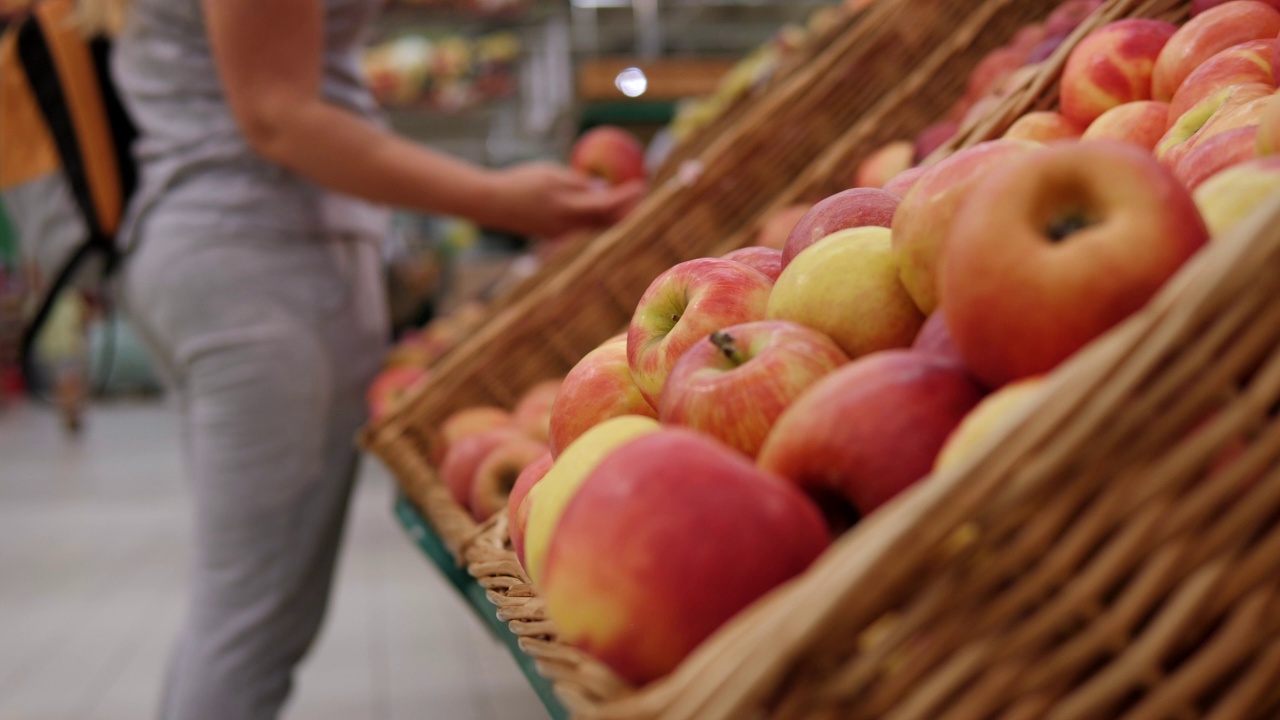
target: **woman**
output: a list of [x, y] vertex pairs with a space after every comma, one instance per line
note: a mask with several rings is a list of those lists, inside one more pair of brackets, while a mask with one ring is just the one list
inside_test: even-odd
[[[195, 500], [195, 539], [189, 608], [168, 675], [161, 716], [169, 720], [242, 720], [274, 718], [289, 693], [292, 670], [312, 641], [323, 616], [356, 460], [351, 438], [363, 419], [362, 392], [380, 364], [388, 324], [380, 280], [378, 243], [388, 224], [382, 205], [464, 216], [496, 228], [549, 237], [579, 226], [612, 222], [639, 197], [640, 187], [598, 190], [584, 176], [544, 163], [491, 172], [431, 151], [382, 130], [357, 70], [361, 33], [378, 0], [133, 0], [115, 47], [113, 76], [141, 133], [136, 149], [142, 177], [126, 221], [125, 307], [182, 402], [186, 462]], [[112, 19], [120, 0], [85, 0], [87, 19]]]

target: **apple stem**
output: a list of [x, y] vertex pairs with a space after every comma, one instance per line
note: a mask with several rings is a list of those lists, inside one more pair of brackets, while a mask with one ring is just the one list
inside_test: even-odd
[[735, 339], [731, 334], [725, 331], [717, 331], [712, 333], [709, 339], [726, 357], [736, 365], [742, 364], [742, 360], [740, 352]]

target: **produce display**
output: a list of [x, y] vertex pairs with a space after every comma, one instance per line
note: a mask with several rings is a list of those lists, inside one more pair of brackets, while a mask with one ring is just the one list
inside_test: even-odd
[[957, 466], [1040, 389], [1047, 374], [1140, 309], [1195, 255], [1280, 192], [1279, 3], [1244, 0], [1195, 2], [1189, 23], [1127, 18], [1099, 27], [1070, 50], [1052, 109], [1028, 113], [999, 137], [925, 164], [966, 119], [985, 112], [1025, 72], [1050, 55], [1102, 1], [1067, 0], [1041, 24], [1029, 26], [977, 65], [952, 115], [912, 140], [897, 140], [869, 155], [848, 180], [851, 188], [811, 205], [785, 207], [763, 224], [752, 248], [678, 263], [652, 280], [625, 332], [586, 355], [561, 383], [547, 416], [549, 450], [512, 472], [506, 509], [510, 540], [562, 641], [590, 655], [635, 686], [661, 678], [735, 614], [800, 573], [833, 541], [939, 470]]
[[451, 112], [463, 111], [487, 101], [510, 96], [516, 89], [515, 66], [522, 50], [520, 38], [512, 32], [495, 32], [478, 37], [450, 34], [407, 33], [369, 47], [363, 55], [363, 69], [371, 91], [380, 104], [388, 108], [423, 108]]

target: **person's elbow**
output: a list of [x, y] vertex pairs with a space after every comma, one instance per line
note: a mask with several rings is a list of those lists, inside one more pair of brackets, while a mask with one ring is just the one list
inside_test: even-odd
[[236, 104], [236, 117], [242, 133], [253, 150], [264, 159], [286, 166], [292, 165], [302, 127], [305, 123], [307, 101], [271, 94], [258, 98], [248, 99]]

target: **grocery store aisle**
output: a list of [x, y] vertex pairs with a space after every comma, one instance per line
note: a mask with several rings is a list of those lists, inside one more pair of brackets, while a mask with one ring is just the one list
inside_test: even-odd
[[[92, 407], [83, 438], [67, 439], [49, 409], [30, 405], [0, 406], [0, 717], [4, 720], [145, 720], [154, 716], [164, 660], [181, 617], [188, 520], [186, 488], [179, 475], [178, 440], [171, 413], [157, 402], [126, 402]], [[301, 670], [286, 720], [533, 720], [548, 717], [505, 649], [492, 639], [462, 601], [403, 535], [390, 512], [394, 485], [379, 464], [369, 460], [354, 501], [334, 598], [323, 634]]]

